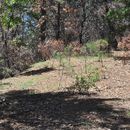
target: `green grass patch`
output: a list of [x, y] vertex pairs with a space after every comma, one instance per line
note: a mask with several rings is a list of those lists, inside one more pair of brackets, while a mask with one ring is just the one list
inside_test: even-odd
[[29, 80], [20, 84], [20, 88], [24, 90], [24, 89], [28, 89], [31, 85], [31, 87], [37, 84], [38, 83], [34, 80]]
[[34, 68], [42, 68], [46, 66], [48, 66], [49, 62], [50, 61], [42, 61], [44, 62], [39, 62], [32, 65], [31, 64], [31, 69]]
[[2, 83], [1, 81], [0, 85], [0, 89], [4, 89], [12, 85], [10, 84], [12, 83]]

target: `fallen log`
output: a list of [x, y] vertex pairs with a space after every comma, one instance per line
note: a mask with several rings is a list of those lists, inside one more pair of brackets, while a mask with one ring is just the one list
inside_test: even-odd
[[122, 60], [123, 64], [125, 65], [128, 61], [129, 59], [130, 61], [130, 51], [113, 51], [112, 54], [112, 58], [113, 56], [114, 60]]

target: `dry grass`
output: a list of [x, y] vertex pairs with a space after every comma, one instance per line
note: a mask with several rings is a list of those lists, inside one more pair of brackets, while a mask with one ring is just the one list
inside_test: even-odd
[[[41, 62], [34, 64], [27, 70], [20, 75], [19, 76], [6, 79], [2, 80], [2, 84], [3, 84], [7, 84], [3, 86], [4, 87], [0, 87], [0, 91], [18, 90], [27, 89], [36, 89], [40, 91], [41, 92], [53, 91], [57, 91], [58, 89], [62, 89], [68, 87], [72, 85], [74, 81], [74, 72], [76, 72], [78, 74], [84, 73], [85, 71], [84, 66], [85, 62], [85, 58], [84, 57], [80, 57], [76, 58], [77, 57], [71, 57], [70, 63], [69, 63], [67, 58], [63, 58], [62, 60], [62, 64], [61, 66], [58, 60], [59, 59], [52, 59], [45, 62]], [[44, 68], [52, 68], [52, 66], [54, 70], [37, 74], [24, 75], [24, 73], [33, 71], [37, 71]], [[96, 58], [89, 57], [86, 59], [87, 63], [87, 64], [91, 64], [98, 59]], [[5, 83], [10, 83], [8, 84]]]
[[[99, 58], [93, 58], [87, 57], [86, 62], [84, 57], [71, 57], [70, 64], [67, 59], [62, 59], [62, 64], [60, 64], [58, 59], [54, 59], [44, 62], [40, 62], [33, 65], [25, 72], [20, 76], [2, 80], [0, 84], [0, 92], [6, 94], [1, 94], [1, 98], [2, 100], [4, 95], [6, 99], [2, 101], [1, 109], [0, 128], [4, 128], [9, 125], [14, 129], [36, 130], [41, 128], [42, 129], [55, 129], [60, 130], [66, 128], [66, 129], [85, 130], [113, 130], [124, 129], [129, 130], [130, 128], [130, 79], [127, 77], [130, 77], [130, 64], [123, 66], [120, 61], [115, 61], [111, 58], [107, 58], [103, 60], [104, 65], [103, 68], [101, 63], [97, 61]], [[91, 93], [72, 93], [68, 91], [66, 93], [65, 89], [73, 84], [74, 80], [74, 72], [80, 75], [85, 75], [85, 64], [88, 66], [95, 66], [100, 69], [100, 74], [103, 75], [101, 81], [97, 82], [97, 86], [99, 90], [99, 92], [93, 88], [88, 91]]]
[[[99, 62], [97, 57], [87, 57], [85, 60], [85, 57], [71, 57], [69, 63], [68, 58], [63, 58], [62, 60], [62, 64], [60, 64], [58, 59], [52, 59], [45, 62], [41, 62], [34, 64], [25, 72], [21, 75], [14, 77], [2, 80], [0, 86], [0, 91], [3, 92], [7, 92], [11, 90], [19, 90], [32, 89], [37, 90], [42, 93], [44, 92], [48, 92], [61, 91], [73, 85], [75, 81], [75, 75], [83, 75], [83, 77], [86, 73], [86, 71], [85, 67], [86, 65], [88, 70], [90, 65], [94, 66], [99, 69], [101, 81], [97, 82], [97, 86], [100, 91], [102, 91], [99, 93], [105, 96], [115, 97], [129, 97], [129, 93], [128, 93], [130, 89], [130, 79], [127, 77], [130, 77], [130, 71], [129, 73], [130, 68], [129, 64], [128, 64], [124, 66], [121, 64], [121, 61], [115, 61], [111, 58], [106, 58], [103, 60], [104, 64], [104, 67], [101, 66], [103, 65]], [[34, 74], [30, 73], [29, 75], [24, 75], [24, 73], [33, 72], [39, 72]], [[96, 90], [91, 89], [90, 90], [90, 91], [94, 91]]]

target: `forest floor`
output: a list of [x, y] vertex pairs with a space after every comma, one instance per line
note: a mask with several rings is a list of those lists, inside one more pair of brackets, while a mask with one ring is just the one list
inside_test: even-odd
[[[82, 57], [74, 58], [74, 57], [70, 59], [65, 59], [59, 63], [59, 60], [53, 59], [49, 61], [36, 63], [37, 64], [32, 65], [29, 69], [18, 76], [6, 79], [1, 80], [0, 85], [0, 130], [130, 130], [130, 62], [126, 65], [122, 65], [121, 61], [116, 60], [116, 61], [111, 58], [105, 58], [103, 61], [103, 68], [101, 63], [97, 61], [96, 57], [90, 57], [86, 59]], [[80, 93], [76, 92], [71, 92], [66, 89], [73, 85], [75, 81], [74, 77], [74, 73], [80, 74], [82, 75], [85, 71], [85, 65], [90, 66], [90, 65], [98, 67], [100, 71], [101, 80], [96, 83], [96, 88], [90, 88], [89, 92]], [[64, 63], [64, 67], [59, 65], [61, 62]]]

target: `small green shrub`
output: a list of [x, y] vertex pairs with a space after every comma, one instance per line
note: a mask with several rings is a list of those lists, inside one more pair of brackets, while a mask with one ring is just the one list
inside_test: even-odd
[[102, 51], [106, 50], [109, 44], [107, 40], [101, 39], [99, 41], [98, 39], [95, 43], [97, 47], [100, 51]]
[[4, 78], [10, 77], [11, 73], [12, 75], [12, 70], [6, 67], [1, 67], [0, 70], [0, 76]]
[[72, 88], [77, 91], [79, 92], [88, 91], [90, 88], [95, 87], [95, 83], [100, 80], [100, 75], [98, 69], [91, 66], [87, 67], [91, 69], [88, 69], [87, 73], [88, 74], [83, 76], [77, 75], [75, 77], [75, 83], [73, 87]]
[[60, 64], [61, 67], [63, 64], [63, 60], [65, 57], [63, 53], [64, 52], [56, 52], [53, 54], [53, 58], [58, 60]]
[[75, 89], [76, 89], [80, 92], [88, 90], [89, 88], [93, 86], [94, 85], [90, 82], [89, 78], [88, 80], [85, 76], [76, 76], [75, 86], [74, 84]]
[[63, 53], [61, 52], [54, 52], [53, 54], [53, 58], [56, 59], [61, 59], [63, 57]]
[[94, 42], [90, 42], [86, 44], [86, 49], [89, 55], [93, 56], [97, 56], [98, 57], [98, 61], [103, 63], [103, 58], [106, 54], [108, 46], [108, 42], [105, 40], [101, 39], [99, 40], [98, 40]]
[[97, 56], [98, 51], [99, 51], [96, 46], [95, 42], [88, 42], [86, 45], [86, 49], [88, 54], [91, 55], [95, 56], [96, 55]]
[[72, 55], [72, 48], [74, 48], [70, 45], [64, 48], [64, 52], [63, 52], [66, 57], [67, 55], [67, 57]]
[[[97, 56], [100, 54], [100, 55], [106, 52], [106, 50], [108, 46], [108, 42], [106, 40], [100, 39], [100, 40], [89, 42], [86, 44], [86, 49], [90, 55]], [[101, 54], [101, 52], [102, 52], [102, 53]]]

